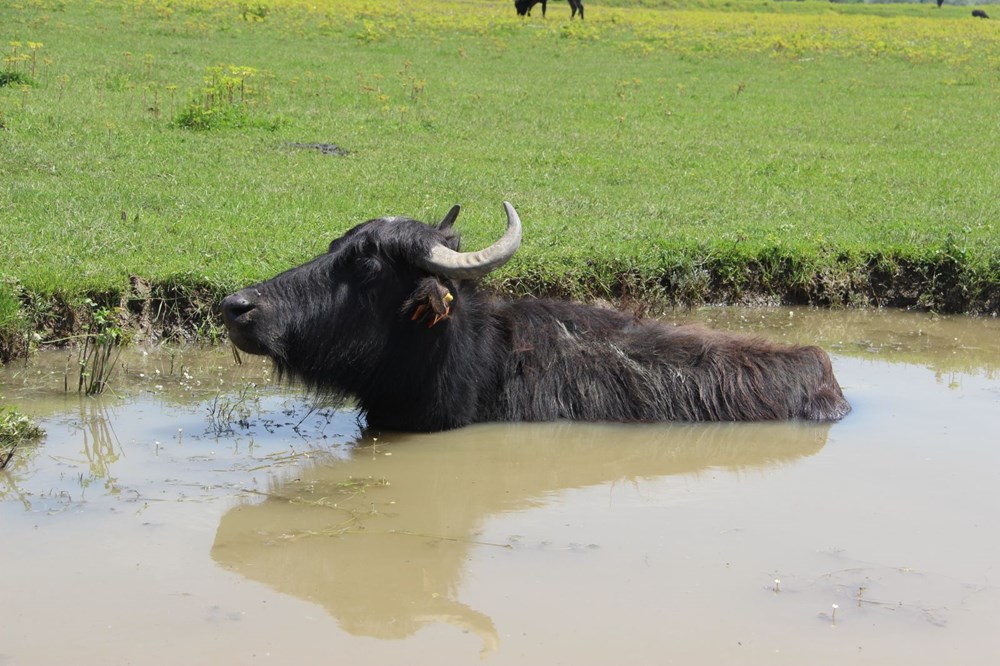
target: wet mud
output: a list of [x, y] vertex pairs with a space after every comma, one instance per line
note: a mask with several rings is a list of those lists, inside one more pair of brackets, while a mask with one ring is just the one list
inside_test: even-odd
[[0, 603], [5, 615], [0, 663], [152, 664], [285, 663], [360, 663], [787, 664], [818, 663], [895, 664], [990, 663], [1000, 655], [1000, 586], [996, 580], [1000, 550], [1000, 321], [887, 312], [842, 312], [782, 308], [773, 310], [703, 309], [691, 315], [709, 324], [783, 340], [818, 342], [828, 349], [854, 412], [838, 424], [487, 424], [434, 435], [364, 431], [353, 410], [319, 404], [273, 381], [267, 364], [251, 359], [236, 367], [228, 350], [167, 347], [127, 353], [113, 391], [92, 399], [63, 391], [73, 360], [62, 351], [0, 370], [0, 396], [37, 419], [48, 434], [40, 446], [21, 451], [0, 478]]

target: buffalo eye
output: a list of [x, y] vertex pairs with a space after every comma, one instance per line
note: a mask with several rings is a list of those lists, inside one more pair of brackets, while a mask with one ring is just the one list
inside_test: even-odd
[[362, 277], [366, 282], [376, 279], [382, 270], [383, 266], [381, 261], [377, 258], [373, 257], [362, 257], [357, 259], [354, 263], [360, 277]]

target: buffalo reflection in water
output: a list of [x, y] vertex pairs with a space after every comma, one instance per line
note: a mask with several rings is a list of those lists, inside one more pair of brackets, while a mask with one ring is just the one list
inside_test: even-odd
[[486, 654], [497, 647], [498, 635], [491, 618], [457, 600], [463, 569], [481, 526], [493, 514], [530, 508], [552, 493], [575, 488], [672, 475], [696, 474], [713, 468], [731, 470], [772, 467], [818, 453], [827, 440], [829, 425], [795, 423], [627, 426], [559, 423], [545, 424], [483, 425], [432, 435], [396, 434], [361, 438], [350, 460], [318, 463], [301, 470], [296, 478], [273, 486], [262, 503], [247, 502], [228, 511], [221, 520], [212, 551], [213, 558], [223, 566], [282, 592], [322, 605], [352, 635], [401, 640], [434, 622], [443, 622], [479, 635]]

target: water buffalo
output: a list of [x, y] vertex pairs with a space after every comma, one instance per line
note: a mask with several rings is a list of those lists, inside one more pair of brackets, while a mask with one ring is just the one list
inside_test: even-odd
[[820, 421], [837, 421], [850, 410], [832, 371], [829, 357], [818, 347], [785, 345], [690, 325], [675, 326], [606, 308], [556, 300], [536, 299], [506, 300], [490, 297], [477, 290], [477, 281], [509, 260], [520, 246], [522, 227], [515, 209], [506, 201], [507, 230], [495, 244], [476, 252], [459, 252], [459, 238], [452, 228], [460, 209], [457, 205], [435, 227], [406, 217], [383, 217], [360, 224], [332, 242], [327, 253], [266, 281], [226, 296], [221, 307], [231, 340], [243, 352], [271, 357], [280, 373], [300, 381], [320, 393], [355, 397], [371, 427], [413, 431], [438, 431], [486, 421], [550, 421], [559, 419], [630, 422], [683, 421], [758, 421], [799, 418]]
[[988, 19], [989, 17], [987, 13], [983, 10], [979, 9], [972, 10], [972, 16], [977, 18]]
[[[546, 13], [546, 8], [547, 0], [515, 0], [516, 13], [520, 16], [530, 15], [531, 9], [537, 4], [541, 3], [543, 16], [544, 17]], [[584, 9], [582, 0], [569, 0], [571, 11], [571, 20], [578, 12], [582, 21], [584, 17]]]

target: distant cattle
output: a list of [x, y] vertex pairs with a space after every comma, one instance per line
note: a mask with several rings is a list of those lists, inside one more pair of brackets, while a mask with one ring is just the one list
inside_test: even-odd
[[459, 237], [451, 228], [461, 209], [456, 205], [437, 226], [402, 217], [377, 218], [358, 225], [330, 244], [328, 252], [305, 264], [224, 298], [221, 311], [232, 342], [242, 351], [271, 357], [280, 373], [296, 378], [320, 393], [354, 397], [372, 427], [412, 431], [444, 430], [477, 422], [570, 420], [630, 422], [697, 421], [838, 420], [850, 411], [825, 352], [814, 346], [786, 345], [690, 325], [677, 326], [602, 307], [548, 299], [507, 300], [487, 296], [478, 289], [477, 281], [509, 260], [521, 244], [521, 218], [506, 201], [507, 230], [497, 242], [478, 252], [459, 252]]
[[[541, 3], [543, 16], [544, 17], [546, 13], [546, 8], [547, 0], [515, 0], [515, 7], [518, 15], [522, 16], [529, 15], [532, 8], [537, 4]], [[582, 0], [569, 0], [571, 11], [571, 20], [578, 12], [582, 21], [584, 17], [584, 8]]]
[[972, 10], [972, 16], [977, 18], [988, 19], [989, 17], [987, 13], [983, 10], [979, 9]]

